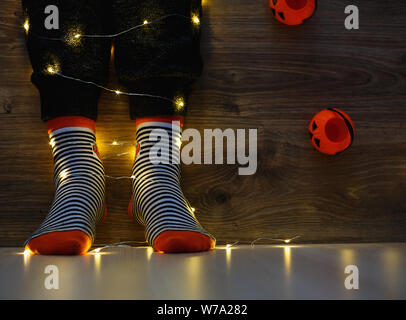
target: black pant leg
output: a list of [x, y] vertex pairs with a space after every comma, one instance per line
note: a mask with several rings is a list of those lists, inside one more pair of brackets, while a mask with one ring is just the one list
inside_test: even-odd
[[[161, 96], [171, 99], [167, 101], [158, 98], [130, 96], [130, 114], [132, 119], [149, 116], [164, 115], [185, 115], [190, 86], [201, 73], [203, 63], [200, 54], [200, 36], [201, 0], [113, 0], [113, 14], [117, 33], [148, 21], [148, 23], [138, 28], [114, 38], [115, 54], [115, 66], [120, 83], [126, 87], [130, 92], [143, 93]], [[174, 101], [184, 100], [184, 105], [174, 103]]]
[[[63, 78], [55, 74], [51, 74], [46, 70], [49, 66], [53, 67], [56, 71], [67, 76], [73, 77], [103, 85], [107, 82], [109, 67], [111, 39], [105, 38], [74, 38], [74, 34], [104, 34], [109, 31], [110, 13], [110, 0], [56, 0], [52, 1], [44, 0], [22, 0], [23, 11], [30, 26], [27, 35], [27, 46], [33, 69], [32, 81], [40, 91], [42, 116], [44, 121], [60, 116], [78, 115], [87, 117], [95, 120], [97, 116], [97, 104], [100, 93], [100, 89], [94, 86]], [[46, 30], [44, 23], [45, 19], [48, 15], [43, 12], [49, 4], [56, 5], [59, 10], [59, 30]]]

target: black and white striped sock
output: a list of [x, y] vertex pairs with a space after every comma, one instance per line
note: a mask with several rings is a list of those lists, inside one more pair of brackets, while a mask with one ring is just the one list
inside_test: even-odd
[[86, 252], [94, 241], [96, 225], [105, 215], [105, 174], [103, 166], [97, 153], [95, 133], [90, 128], [84, 127], [63, 127], [49, 133], [50, 142], [54, 158], [54, 182], [56, 191], [52, 207], [42, 224], [29, 238], [26, 242], [27, 247], [34, 253], [43, 254], [78, 254]]
[[[170, 252], [207, 250], [214, 247], [215, 240], [199, 223], [194, 214], [193, 209], [184, 197], [180, 184], [180, 159], [181, 127], [180, 122], [173, 122], [163, 117], [137, 120], [137, 141], [139, 148], [133, 167], [133, 196], [130, 209], [133, 217], [146, 227], [146, 239], [158, 251]], [[157, 247], [157, 236], [162, 239], [158, 242], [166, 244]], [[188, 245], [185, 241], [194, 242]]]

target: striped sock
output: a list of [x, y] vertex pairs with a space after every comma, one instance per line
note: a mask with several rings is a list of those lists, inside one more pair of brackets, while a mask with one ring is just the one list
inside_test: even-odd
[[[184, 197], [180, 184], [180, 152], [181, 130], [183, 117], [151, 117], [136, 120], [136, 134], [139, 147], [133, 168], [133, 196], [129, 208], [130, 217], [135, 217], [142, 224], [146, 226], [146, 239], [158, 252], [192, 252], [208, 250], [214, 247], [215, 239], [203, 229], [194, 215], [193, 209]], [[159, 138], [160, 146], [156, 145]]]
[[104, 201], [105, 185], [104, 168], [97, 153], [95, 133], [95, 124], [93, 120], [77, 116], [55, 118], [47, 122], [48, 131], [54, 159], [54, 181], [56, 190], [54, 200], [50, 211], [41, 225], [29, 238], [25, 244], [26, 248], [36, 254], [82, 254], [87, 252], [94, 240], [96, 223], [100, 221], [105, 215]]

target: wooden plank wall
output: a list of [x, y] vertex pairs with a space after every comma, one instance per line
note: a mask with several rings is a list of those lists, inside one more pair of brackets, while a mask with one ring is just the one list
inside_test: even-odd
[[[201, 130], [208, 128], [258, 128], [258, 172], [252, 176], [239, 176], [235, 165], [196, 165], [183, 167], [183, 187], [201, 222], [220, 242], [249, 241], [259, 237], [283, 238], [301, 234], [300, 242], [377, 242], [406, 240], [406, 67], [406, 1], [321, 0], [315, 17], [301, 27], [286, 27], [274, 21], [266, 0], [205, 0], [204, 7], [202, 50], [205, 62], [204, 74], [194, 87], [186, 127]], [[52, 161], [44, 124], [40, 121], [39, 94], [30, 82], [31, 69], [25, 48], [20, 1], [1, 0], [0, 8], [0, 246], [19, 246], [43, 219], [53, 198]], [[356, 125], [356, 139], [351, 149], [336, 157], [324, 156], [313, 149], [308, 138], [307, 126], [314, 113], [326, 107], [339, 107], [350, 114]], [[130, 194], [130, 181], [108, 181], [107, 205], [109, 212], [108, 220], [97, 230], [97, 243], [109, 243], [127, 240], [144, 240], [142, 227], [131, 223], [126, 212]], [[127, 98], [104, 93], [100, 100], [97, 139], [103, 141], [115, 139], [134, 140], [134, 123], [129, 120]], [[131, 151], [133, 155], [105, 160], [106, 172], [111, 175], [129, 175], [134, 151], [121, 147], [102, 147], [101, 152], [106, 158], [113, 153]], [[344, 27], [344, 7], [349, 4], [359, 5], [361, 16], [360, 31], [347, 31]], [[109, 86], [116, 87], [116, 81], [113, 75]]]

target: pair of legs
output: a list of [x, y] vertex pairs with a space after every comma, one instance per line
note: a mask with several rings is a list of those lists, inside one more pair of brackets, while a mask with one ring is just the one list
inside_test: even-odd
[[[107, 84], [111, 47], [113, 43], [115, 51], [115, 68], [120, 82], [127, 92], [148, 94], [148, 96], [130, 95], [130, 117], [134, 120], [138, 146], [132, 173], [133, 179], [133, 194], [129, 207], [130, 216], [146, 226], [146, 240], [159, 252], [186, 252], [207, 250], [214, 247], [215, 240], [199, 224], [180, 187], [180, 165], [173, 161], [179, 157], [179, 143], [190, 85], [200, 74], [202, 66], [199, 49], [200, 33], [190, 17], [201, 15], [200, 0], [165, 1], [161, 0], [67, 0], [56, 3], [59, 13], [59, 29], [46, 29], [45, 24], [47, 0], [23, 0], [23, 9], [30, 27], [27, 33], [27, 46], [33, 68], [32, 80], [39, 90], [41, 98], [42, 119], [46, 121], [54, 158], [55, 199], [47, 216], [41, 225], [25, 242], [26, 248], [37, 254], [81, 254], [87, 252], [94, 240], [96, 224], [105, 217], [105, 172], [97, 151], [96, 130], [97, 105], [101, 88]], [[157, 130], [165, 135], [169, 152], [160, 152], [161, 163], [150, 160], [155, 143], [150, 138]], [[155, 21], [142, 28], [131, 28], [141, 24], [145, 21]]]

